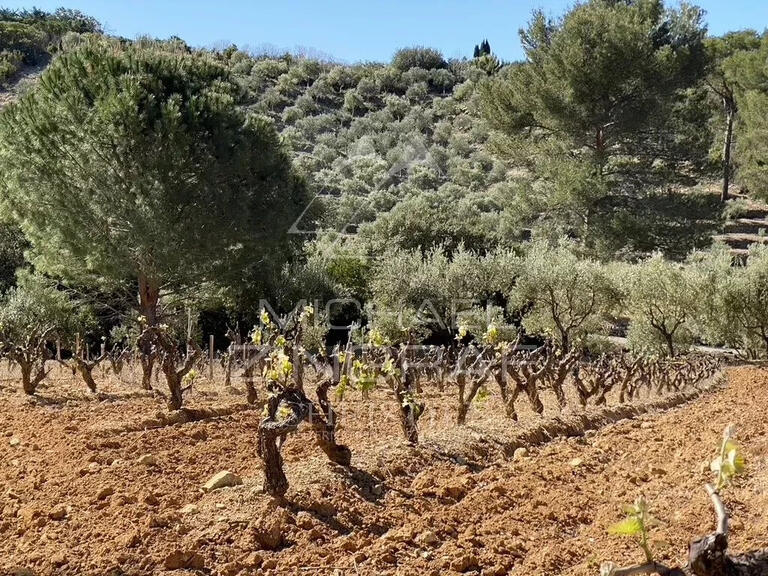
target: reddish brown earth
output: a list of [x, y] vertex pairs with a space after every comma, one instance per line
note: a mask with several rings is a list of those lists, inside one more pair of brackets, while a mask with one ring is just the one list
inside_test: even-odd
[[[389, 396], [381, 390], [365, 403], [352, 391], [343, 402], [341, 440], [353, 449], [353, 467], [350, 471], [328, 463], [305, 432], [289, 438], [283, 448], [290, 488], [285, 507], [260, 492], [261, 474], [255, 448], [259, 411], [247, 411], [213, 420], [128, 432], [163, 409], [163, 402], [113, 378], [105, 382], [101, 399], [82, 392], [84, 386], [60, 374], [33, 399], [24, 398], [11, 378], [0, 387], [0, 574], [211, 574], [215, 575], [282, 574], [332, 575], [423, 574], [597, 574], [600, 561], [631, 563], [643, 559], [638, 545], [607, 533], [606, 527], [621, 518], [621, 507], [645, 493], [662, 524], [654, 530], [654, 547], [661, 562], [684, 562], [687, 541], [712, 530], [713, 516], [702, 485], [710, 476], [701, 471], [701, 462], [712, 457], [726, 424], [735, 421], [748, 463], [748, 472], [725, 496], [733, 515], [731, 547], [736, 551], [768, 546], [768, 373], [757, 368], [730, 368], [725, 386], [683, 406], [606, 426], [598, 432], [532, 447], [526, 457], [511, 460], [492, 450], [482, 459], [461, 447], [537, 424], [529, 412], [518, 425], [503, 418], [494, 396], [472, 409], [466, 430], [453, 427], [449, 393], [426, 392], [429, 413], [424, 415], [423, 445], [412, 449], [400, 441]], [[235, 404], [243, 396], [202, 385], [190, 398], [190, 405]], [[213, 474], [226, 469], [243, 477], [244, 485], [204, 494], [200, 488]], [[143, 454], [154, 455], [156, 466], [138, 463]], [[547, 416], [555, 415], [550, 399]]]

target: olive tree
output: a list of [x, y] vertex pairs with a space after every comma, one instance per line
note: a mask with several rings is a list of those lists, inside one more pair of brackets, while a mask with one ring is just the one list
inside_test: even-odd
[[392, 67], [401, 72], [406, 72], [413, 68], [421, 68], [425, 70], [438, 69], [447, 67], [447, 63], [440, 52], [434, 49], [417, 46], [413, 47], [399, 49], [394, 55], [392, 61]]
[[629, 337], [631, 344], [635, 347], [671, 356], [688, 347], [694, 339], [697, 300], [694, 279], [689, 268], [681, 264], [667, 260], [660, 254], [656, 254], [651, 257], [636, 264], [624, 267], [622, 277], [625, 311], [630, 320]]
[[578, 339], [600, 329], [613, 310], [619, 298], [619, 291], [600, 263], [578, 256], [574, 246], [564, 241], [553, 247], [540, 240], [532, 243], [526, 255], [520, 259], [517, 278], [510, 294], [510, 305], [524, 313], [523, 326], [528, 333], [553, 338], [565, 351], [569, 351]]
[[724, 343], [736, 347], [748, 356], [768, 355], [768, 247], [761, 245], [752, 245], [745, 264], [732, 267], [729, 272], [720, 276], [719, 289], [712, 316], [717, 315], [717, 321], [710, 319], [710, 324], [716, 323], [720, 328], [719, 335]]
[[425, 335], [454, 335], [457, 317], [461, 312], [470, 310], [487, 302], [490, 295], [502, 291], [511, 284], [515, 259], [509, 251], [498, 251], [483, 255], [467, 250], [460, 246], [456, 251], [448, 252], [442, 246], [425, 252], [395, 249], [386, 252], [373, 266], [374, 272], [370, 282], [372, 313], [376, 326], [395, 341], [402, 328], [417, 328]]
[[73, 301], [65, 292], [60, 290], [48, 279], [23, 270], [19, 275], [17, 285], [9, 289], [0, 301], [0, 350], [4, 356], [20, 367], [23, 391], [27, 394], [34, 394], [38, 386], [47, 375], [46, 363], [52, 356], [49, 346], [57, 337], [66, 336], [83, 327], [92, 319], [87, 308]]
[[768, 247], [756, 244], [751, 247], [746, 261], [735, 260], [726, 245], [717, 245], [706, 251], [692, 253], [684, 265], [665, 261], [658, 255], [635, 266], [627, 266], [622, 274], [628, 313], [630, 317], [630, 337], [636, 346], [672, 354], [698, 339], [715, 346], [730, 346], [749, 358], [768, 354]]

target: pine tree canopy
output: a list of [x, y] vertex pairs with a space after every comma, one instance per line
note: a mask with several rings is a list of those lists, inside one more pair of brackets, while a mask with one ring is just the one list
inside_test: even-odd
[[196, 54], [145, 40], [127, 45], [117, 40], [91, 40], [56, 59], [33, 90], [0, 114], [0, 165], [5, 178], [0, 184], [6, 209], [15, 216], [32, 245], [33, 261], [40, 270], [67, 279], [97, 278], [107, 282], [142, 282], [158, 290], [177, 291], [214, 280], [222, 285], [242, 275], [245, 264], [277, 258], [293, 244], [287, 230], [308, 204], [303, 183], [294, 175], [271, 122], [238, 108], [239, 91], [226, 69], [206, 54]]

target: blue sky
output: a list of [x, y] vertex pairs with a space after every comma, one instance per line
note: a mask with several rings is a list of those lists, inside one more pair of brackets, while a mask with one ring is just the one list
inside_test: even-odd
[[[164, 38], [175, 34], [194, 46], [213, 46], [234, 43], [241, 47], [259, 48], [266, 45], [281, 49], [309, 48], [346, 62], [388, 60], [396, 49], [403, 46], [422, 45], [440, 49], [448, 57], [471, 56], [473, 46], [487, 36], [495, 53], [505, 60], [519, 59], [522, 55], [517, 30], [527, 22], [533, 9], [540, 7], [554, 17], [574, 2], [566, 0], [211, 0], [0, 0], [0, 6], [11, 8], [28, 8], [34, 5], [48, 11], [62, 5], [78, 9], [101, 20], [108, 32], [130, 38], [143, 34]], [[711, 34], [749, 27], [762, 31], [768, 24], [768, 0], [693, 0], [707, 11], [707, 20]]]

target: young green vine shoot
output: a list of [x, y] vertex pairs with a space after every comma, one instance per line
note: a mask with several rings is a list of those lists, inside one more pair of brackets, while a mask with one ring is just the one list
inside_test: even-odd
[[624, 519], [609, 527], [608, 532], [612, 534], [635, 537], [639, 538], [639, 543], [645, 555], [647, 562], [653, 562], [653, 555], [650, 547], [648, 535], [648, 529], [652, 526], [658, 523], [650, 514], [648, 504], [644, 496], [642, 495], [635, 500], [634, 504], [625, 507], [626, 516]]
[[[624, 536], [628, 536], [636, 538], [645, 555], [645, 560], [647, 564], [626, 569], [619, 569], [611, 562], [607, 562], [602, 565], [600, 572], [601, 576], [614, 576], [618, 574], [643, 573], [657, 570], [659, 565], [655, 564], [649, 541], [649, 528], [659, 523], [650, 515], [648, 504], [645, 497], [641, 495], [634, 503], [625, 509], [627, 515], [624, 519], [608, 528], [608, 533]], [[722, 442], [719, 447], [717, 455], [710, 463], [710, 469], [716, 476], [714, 485], [707, 485], [707, 490], [713, 498], [720, 502], [718, 495], [729, 486], [735, 477], [743, 473], [745, 466], [745, 460], [735, 439], [735, 425], [729, 424], [724, 430]], [[724, 526], [723, 530], [727, 530], [727, 517]]]

